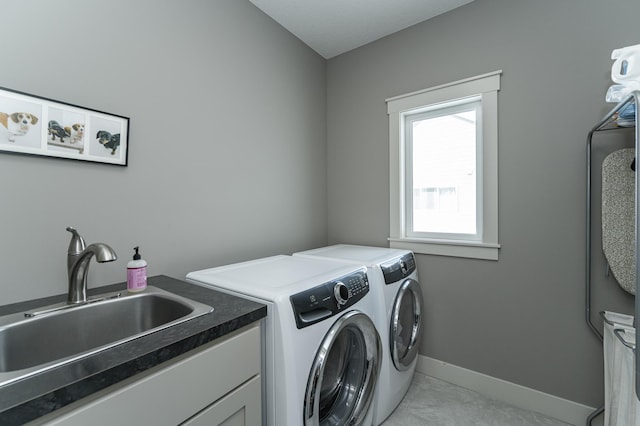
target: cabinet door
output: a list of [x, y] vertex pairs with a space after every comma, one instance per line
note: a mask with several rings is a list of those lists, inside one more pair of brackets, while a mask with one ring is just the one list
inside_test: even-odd
[[261, 387], [260, 377], [257, 376], [191, 418], [182, 424], [184, 426], [261, 426]]
[[31, 425], [98, 426], [106, 426], [132, 424], [162, 426], [174, 426], [184, 421], [237, 389], [254, 378], [260, 378], [260, 330], [257, 324], [194, 350], [104, 390], [34, 421]]

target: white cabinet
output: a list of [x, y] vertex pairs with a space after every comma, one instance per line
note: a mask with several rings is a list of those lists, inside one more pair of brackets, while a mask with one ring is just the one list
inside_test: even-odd
[[160, 365], [34, 421], [32, 425], [42, 424], [71, 426], [128, 425], [190, 425], [260, 426], [262, 421], [261, 406], [261, 362], [260, 329], [257, 323], [249, 328], [242, 329], [200, 347]]

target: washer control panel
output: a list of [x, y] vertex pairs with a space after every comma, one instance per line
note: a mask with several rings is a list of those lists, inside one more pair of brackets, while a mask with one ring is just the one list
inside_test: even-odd
[[409, 253], [385, 263], [381, 264], [381, 267], [384, 278], [386, 284], [391, 284], [400, 281], [408, 276], [415, 271], [416, 267], [415, 259], [413, 253]]
[[361, 300], [369, 291], [369, 282], [365, 267], [353, 273], [325, 283], [291, 296], [290, 298], [297, 327], [299, 329], [309, 326], [339, 313]]

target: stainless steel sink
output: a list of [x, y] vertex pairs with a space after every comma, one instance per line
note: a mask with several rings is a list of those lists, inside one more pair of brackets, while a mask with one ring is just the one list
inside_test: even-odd
[[54, 368], [60, 365], [174, 325], [213, 311], [211, 307], [149, 285], [145, 292], [130, 294], [126, 292], [101, 295], [80, 306], [61, 304], [25, 312], [0, 317], [0, 386], [7, 383], [47, 369]]

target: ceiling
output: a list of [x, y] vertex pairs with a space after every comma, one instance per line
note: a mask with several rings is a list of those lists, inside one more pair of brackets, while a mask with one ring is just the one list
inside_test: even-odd
[[322, 56], [327, 59], [348, 51], [468, 3], [474, 0], [249, 0], [256, 6]]

